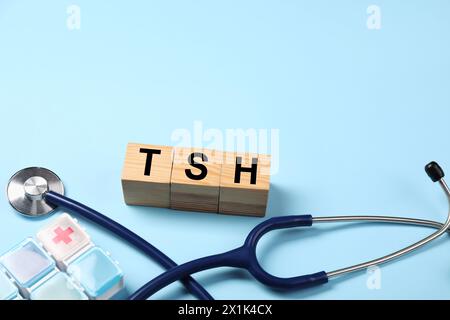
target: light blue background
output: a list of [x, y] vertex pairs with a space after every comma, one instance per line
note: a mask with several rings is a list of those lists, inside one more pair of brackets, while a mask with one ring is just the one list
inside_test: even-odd
[[[176, 261], [180, 262], [230, 249], [241, 244], [248, 232], [261, 219], [171, 211], [166, 209], [126, 207], [122, 199], [120, 177], [127, 141], [172, 145], [171, 133], [178, 128], [192, 129], [195, 120], [201, 120], [205, 128], [280, 129], [280, 170], [272, 179], [268, 216], [309, 213], [317, 216], [343, 214], [386, 214], [423, 218], [444, 221], [448, 203], [437, 185], [433, 185], [422, 169], [429, 160], [437, 160], [450, 171], [449, 125], [450, 113], [450, 3], [446, 1], [199, 1], [74, 1], [81, 9], [81, 31], [69, 31], [66, 26], [68, 1], [10, 1], [0, 0], [0, 135], [1, 139], [0, 180], [4, 186], [12, 174], [23, 167], [38, 165], [50, 168], [63, 178], [69, 195], [109, 215], [152, 242]], [[450, 243], [445, 236], [425, 249], [395, 263], [382, 266], [381, 290], [369, 290], [366, 285], [367, 275], [361, 272], [318, 288], [290, 293], [274, 291], [257, 283], [245, 272], [224, 269], [205, 272], [196, 277], [218, 299], [335, 299], [450, 298]], [[402, 226], [346, 225], [320, 226], [307, 230], [295, 230], [274, 233], [265, 238], [259, 249], [263, 267], [279, 276], [290, 276], [323, 270], [328, 271], [383, 255], [420, 239], [430, 233], [430, 229]], [[131, 292], [162, 272], [161, 268], [108, 233], [85, 221], [81, 221], [98, 245], [110, 251], [126, 273], [127, 290]], [[0, 251], [4, 251], [38, 230], [46, 221], [25, 219], [13, 212], [3, 192], [0, 201]], [[382, 15], [382, 30], [368, 30], [366, 8], [372, 4], [380, 5]], [[154, 297], [168, 299], [192, 298], [180, 284], [175, 284]]]

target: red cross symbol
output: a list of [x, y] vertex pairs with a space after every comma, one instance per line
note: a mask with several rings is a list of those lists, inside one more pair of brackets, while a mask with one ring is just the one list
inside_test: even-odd
[[62, 241], [66, 244], [68, 244], [73, 240], [70, 238], [70, 234], [71, 234], [74, 232], [72, 228], [70, 227], [69, 227], [65, 230], [64, 230], [60, 227], [59, 227], [55, 229], [54, 232], [57, 235], [53, 238], [53, 242], [56, 244], [57, 244]]

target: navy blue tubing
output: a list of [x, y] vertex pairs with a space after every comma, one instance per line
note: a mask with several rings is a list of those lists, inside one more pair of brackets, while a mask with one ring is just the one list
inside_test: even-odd
[[280, 278], [267, 273], [260, 265], [257, 259], [256, 253], [256, 249], [258, 242], [263, 235], [273, 230], [306, 226], [311, 226], [313, 221], [311, 215], [299, 215], [295, 216], [287, 216], [268, 219], [257, 226], [251, 231], [242, 247], [220, 254], [206, 257], [183, 264], [167, 271], [149, 282], [133, 294], [129, 299], [132, 300], [143, 300], [148, 298], [157, 292], [170, 284], [187, 276], [204, 270], [222, 267], [234, 267], [248, 270], [257, 280], [266, 285], [274, 288], [290, 290], [299, 289], [323, 284], [328, 282], [328, 275], [324, 272], [320, 272], [312, 274], [289, 278]]
[[[65, 208], [105, 228], [137, 248], [160, 264], [163, 268], [170, 269], [178, 266], [177, 264], [162, 252], [151, 244], [130, 230], [102, 214], [82, 204], [60, 194], [50, 191], [45, 195], [45, 200], [54, 205]], [[215, 300], [198, 282], [191, 277], [187, 276], [179, 278], [185, 286], [193, 295], [202, 300]]]

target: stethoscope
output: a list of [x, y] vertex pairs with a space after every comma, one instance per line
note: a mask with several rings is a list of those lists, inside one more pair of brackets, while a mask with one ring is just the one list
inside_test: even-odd
[[[256, 280], [268, 286], [279, 289], [292, 290], [305, 288], [327, 283], [330, 280], [340, 276], [385, 263], [401, 257], [429, 243], [448, 231], [450, 224], [450, 210], [445, 223], [421, 219], [387, 216], [347, 216], [313, 217], [309, 215], [297, 215], [277, 217], [269, 219], [256, 226], [250, 233], [242, 246], [227, 252], [202, 258], [178, 265], [158, 249], [125, 227], [98, 212], [63, 195], [64, 191], [63, 185], [59, 177], [48, 169], [40, 168], [28, 168], [18, 172], [11, 178], [7, 188], [8, 198], [12, 206], [22, 214], [33, 217], [49, 214], [58, 207], [64, 208], [102, 226], [141, 250], [168, 270], [164, 273], [150, 281], [128, 298], [132, 300], [144, 300], [175, 281], [181, 280], [189, 291], [201, 299], [213, 299], [205, 289], [190, 276], [198, 272], [210, 269], [224, 267], [233, 267], [247, 270]], [[273, 230], [311, 226], [316, 223], [335, 222], [382, 222], [432, 227], [439, 230], [421, 240], [400, 250], [380, 258], [330, 272], [323, 271], [311, 274], [288, 278], [280, 278], [266, 272], [259, 263], [256, 254], [257, 245], [262, 236]], [[444, 179], [444, 172], [436, 162], [431, 162], [424, 168], [433, 182], [438, 182], [445, 193], [450, 205], [450, 191]]]

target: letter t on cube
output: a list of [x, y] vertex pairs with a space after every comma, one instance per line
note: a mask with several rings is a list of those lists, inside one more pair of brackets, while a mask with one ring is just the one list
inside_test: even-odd
[[173, 148], [165, 146], [146, 145], [130, 143], [127, 147], [126, 157], [122, 174], [122, 184], [125, 202], [130, 205], [135, 205], [152, 206], [170, 208], [170, 186], [173, 156]]

